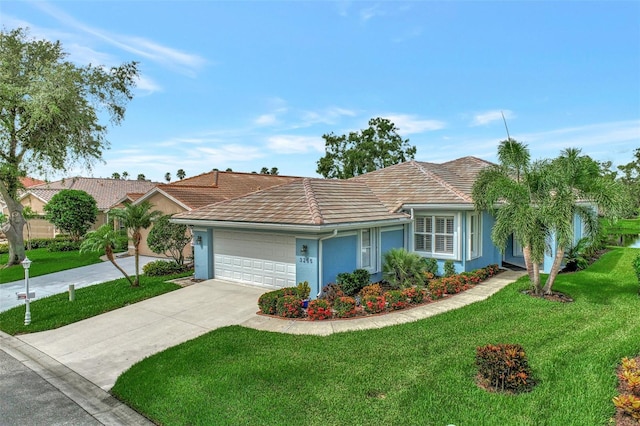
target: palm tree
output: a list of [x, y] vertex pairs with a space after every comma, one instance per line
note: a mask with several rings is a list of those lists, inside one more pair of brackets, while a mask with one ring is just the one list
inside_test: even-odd
[[[574, 242], [574, 219], [576, 215], [582, 219], [587, 235], [595, 238], [598, 224], [597, 217], [598, 211], [614, 219], [625, 205], [624, 193], [616, 182], [601, 176], [597, 163], [588, 157], [579, 155], [581, 151], [574, 149], [563, 150], [559, 158], [530, 163], [527, 146], [521, 143], [510, 139], [500, 143], [498, 150], [499, 165], [481, 171], [473, 187], [473, 199], [477, 210], [487, 210], [495, 215], [495, 224], [491, 236], [494, 243], [504, 251], [507, 240], [511, 235], [522, 245], [526, 268], [535, 294], [550, 294], [563, 260], [566, 248]], [[545, 253], [549, 253], [555, 248], [554, 260], [544, 288], [540, 284], [540, 269]]]
[[91, 252], [104, 251], [107, 258], [124, 276], [129, 282], [132, 287], [134, 285], [132, 280], [128, 275], [115, 261], [113, 250], [118, 241], [118, 233], [110, 225], [106, 224], [97, 229], [86, 234], [85, 238], [80, 247], [80, 253]]
[[139, 286], [139, 247], [142, 237], [141, 230], [149, 228], [154, 220], [163, 214], [159, 211], [151, 211], [153, 205], [147, 201], [137, 204], [129, 203], [122, 209], [118, 209], [111, 211], [113, 217], [119, 219], [122, 225], [127, 228], [134, 246], [136, 276], [133, 285], [135, 287]]
[[576, 215], [580, 217], [587, 235], [591, 241], [597, 234], [599, 224], [598, 213], [614, 221], [621, 215], [628, 201], [625, 196], [625, 192], [621, 184], [602, 175], [598, 163], [587, 156], [580, 156], [581, 150], [573, 148], [569, 148], [562, 151], [559, 157], [548, 163], [546, 178], [541, 186], [541, 210], [546, 218], [549, 231], [555, 236], [555, 257], [548, 277], [542, 292], [549, 295], [561, 266], [567, 248], [571, 247], [575, 240], [573, 219]]
[[544, 232], [543, 226], [538, 217], [537, 204], [531, 187], [536, 184], [538, 174], [535, 169], [540, 163], [531, 163], [528, 149], [526, 145], [510, 138], [499, 143], [498, 151], [499, 165], [483, 169], [479, 174], [472, 190], [472, 195], [476, 210], [486, 210], [495, 215], [495, 222], [491, 236], [492, 242], [504, 252], [507, 241], [511, 236], [522, 246], [525, 265], [534, 291], [538, 292], [540, 288], [540, 265], [544, 258], [545, 249]]
[[177, 177], [181, 180], [185, 178], [186, 174], [186, 173], [183, 169], [179, 169], [176, 174]]

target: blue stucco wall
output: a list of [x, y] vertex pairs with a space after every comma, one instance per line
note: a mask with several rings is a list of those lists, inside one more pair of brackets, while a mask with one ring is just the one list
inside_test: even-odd
[[[298, 283], [306, 281], [308, 282], [311, 289], [310, 296], [313, 299], [321, 290], [319, 282], [318, 263], [318, 240], [312, 239], [306, 239], [296, 238], [296, 279]], [[302, 251], [303, 246], [306, 246], [307, 251], [305, 255]]]
[[210, 279], [214, 277], [213, 264], [213, 233], [211, 229], [203, 230], [199, 230], [193, 229], [194, 243], [193, 249], [195, 270], [194, 271], [194, 277], [197, 279]]
[[337, 274], [344, 272], [353, 272], [357, 267], [357, 245], [358, 243], [356, 234], [346, 236], [328, 239], [322, 242], [323, 259], [322, 270], [322, 279], [321, 286], [335, 282]]

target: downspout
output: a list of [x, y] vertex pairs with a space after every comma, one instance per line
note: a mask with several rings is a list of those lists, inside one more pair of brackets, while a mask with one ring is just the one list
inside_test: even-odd
[[318, 270], [319, 284], [320, 290], [316, 297], [319, 297], [321, 293], [323, 279], [323, 251], [322, 242], [329, 239], [333, 238], [338, 235], [338, 230], [334, 229], [332, 234], [322, 237], [318, 240], [319, 244], [318, 251], [319, 249], [318, 258]]
[[414, 248], [413, 243], [414, 239], [412, 238], [412, 234], [413, 230], [415, 217], [414, 214], [414, 210], [412, 207], [410, 211], [411, 215], [411, 222], [409, 226], [407, 226], [406, 237], [405, 242], [406, 240], [406, 250], [410, 252], [414, 252]]

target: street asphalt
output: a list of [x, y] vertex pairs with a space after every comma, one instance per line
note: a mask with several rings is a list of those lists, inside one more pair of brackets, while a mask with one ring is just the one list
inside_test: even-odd
[[[67, 292], [70, 284], [74, 284], [76, 289], [124, 277], [110, 261], [100, 263], [54, 273], [29, 279], [29, 292], [35, 292], [36, 300], [59, 293]], [[0, 312], [25, 303], [25, 301], [17, 299], [16, 293], [25, 291], [25, 279], [0, 285]], [[116, 262], [130, 275], [135, 274], [135, 260], [134, 256], [117, 257]], [[143, 266], [150, 262], [159, 259], [154, 257], [140, 256], [140, 274]]]

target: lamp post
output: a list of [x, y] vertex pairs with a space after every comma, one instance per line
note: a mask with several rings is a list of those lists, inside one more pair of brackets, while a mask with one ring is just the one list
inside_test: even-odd
[[21, 263], [24, 269], [25, 273], [25, 295], [26, 293], [25, 301], [26, 305], [25, 320], [24, 324], [29, 325], [31, 321], [30, 307], [29, 288], [29, 269], [32, 262], [27, 256]]

